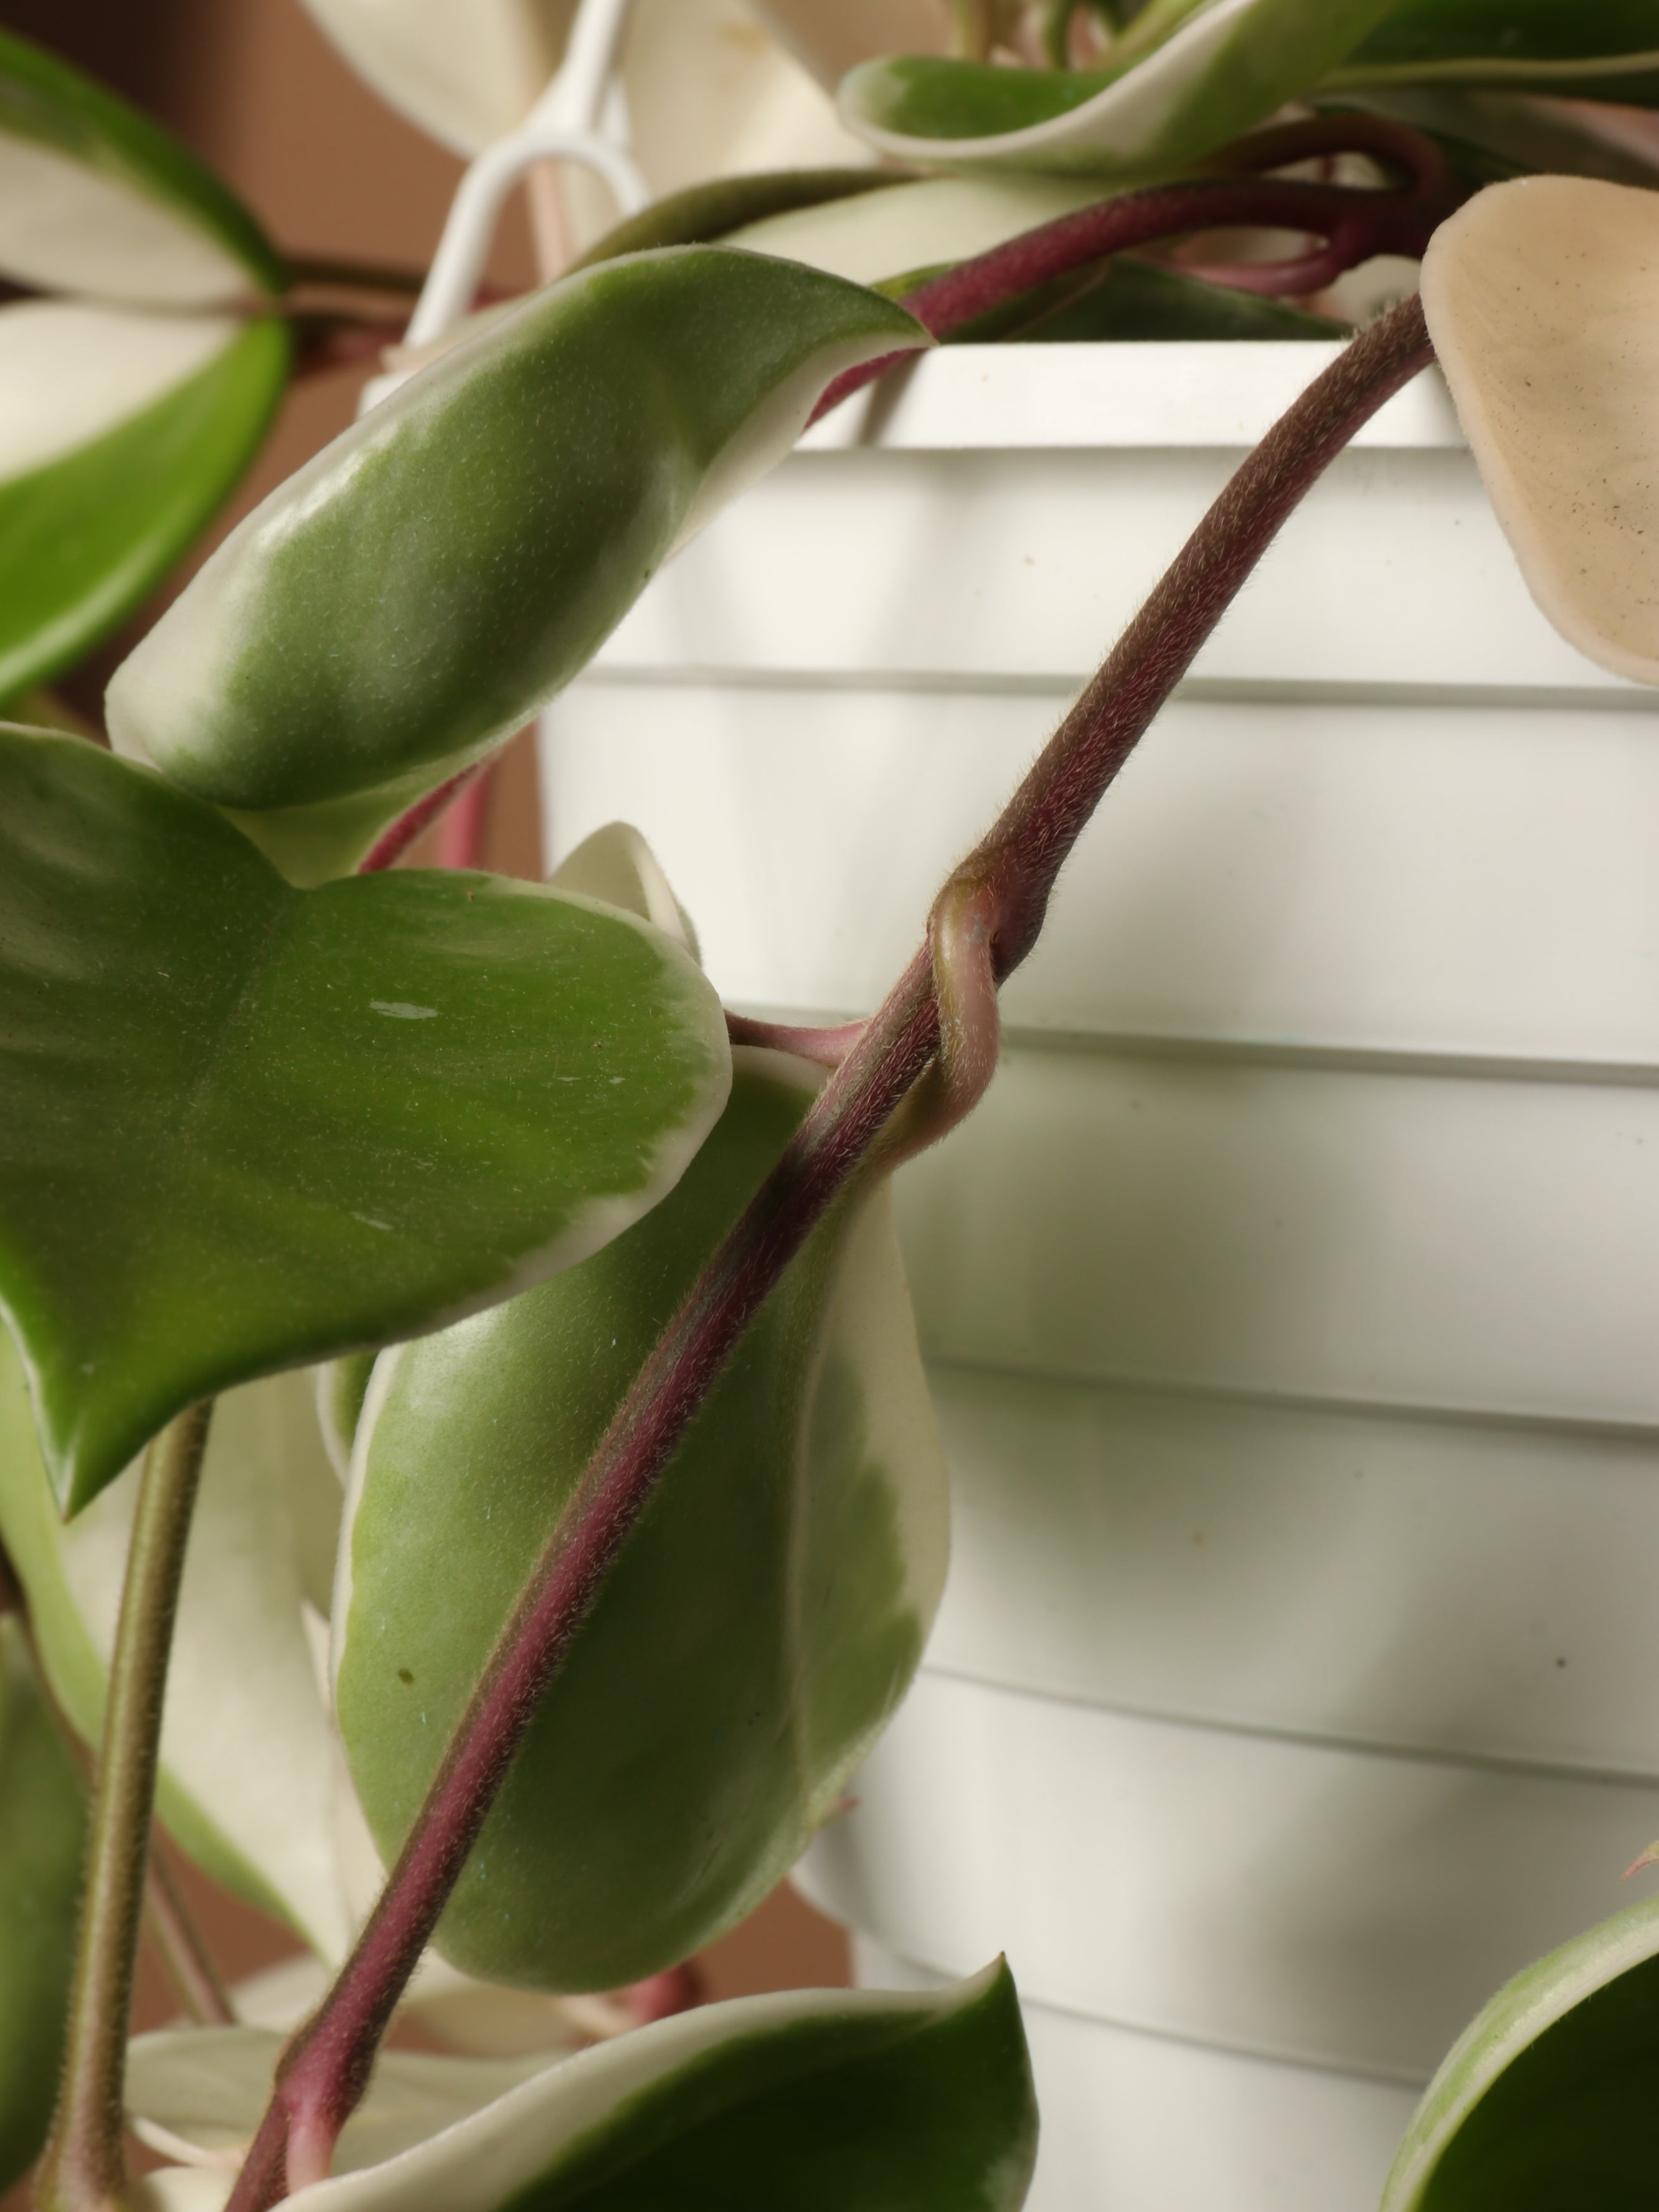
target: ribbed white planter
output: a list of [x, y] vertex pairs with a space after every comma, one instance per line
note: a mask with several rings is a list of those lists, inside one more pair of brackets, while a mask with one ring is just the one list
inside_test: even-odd
[[[901, 1222], [957, 1492], [953, 1578], [922, 1680], [802, 1878], [860, 1936], [862, 1969], [877, 1978], [956, 1974], [1006, 1948], [1025, 1995], [1046, 2118], [1037, 2212], [1367, 2212], [1419, 2086], [1471, 2010], [1523, 1960], [1629, 1900], [1620, 1871], [1659, 1831], [1659, 726], [1650, 698], [1606, 678], [1556, 639], [1528, 601], [1437, 385], [1425, 379], [1386, 409], [1302, 509], [1107, 802], [1063, 880], [1043, 945], [1005, 994], [1009, 1046], [992, 1096], [957, 1138], [902, 1177]], [[903, 390], [831, 425], [667, 571], [549, 723], [545, 778], [556, 852], [617, 815], [642, 826], [700, 927], [709, 969], [732, 1003], [818, 1018], [868, 1009], [916, 942], [930, 899], [1237, 459], [1327, 355], [1289, 346], [965, 349], [927, 359]]]

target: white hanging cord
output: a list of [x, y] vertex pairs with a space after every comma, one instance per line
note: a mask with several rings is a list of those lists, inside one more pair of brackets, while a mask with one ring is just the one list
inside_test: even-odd
[[441, 339], [471, 308], [502, 205], [526, 170], [543, 160], [569, 161], [591, 168], [606, 184], [623, 216], [637, 213], [651, 197], [619, 122], [620, 104], [607, 101], [632, 0], [581, 0], [570, 32], [562, 65], [521, 125], [474, 159], [457, 191], [434, 259], [403, 343], [412, 349]]

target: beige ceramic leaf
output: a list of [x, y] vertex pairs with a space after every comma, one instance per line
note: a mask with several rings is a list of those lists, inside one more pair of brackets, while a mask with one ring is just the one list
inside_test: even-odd
[[1431, 336], [1484, 480], [1528, 586], [1544, 613], [1575, 647], [1614, 673], [1649, 684], [1659, 681], [1659, 195], [1583, 178], [1534, 175], [1484, 191], [1437, 232], [1423, 265], [1422, 295]]

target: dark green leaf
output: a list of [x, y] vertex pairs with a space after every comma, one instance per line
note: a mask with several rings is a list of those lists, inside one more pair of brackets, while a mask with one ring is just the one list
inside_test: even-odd
[[0, 30], [0, 270], [27, 283], [99, 297], [174, 307], [231, 301], [251, 287], [275, 292], [287, 283], [283, 264], [252, 217], [213, 173], [149, 119], [33, 43]]
[[95, 1495], [176, 1409], [236, 1381], [440, 1324], [594, 1251], [671, 1188], [720, 1109], [730, 1066], [719, 1001], [680, 948], [641, 923], [539, 886], [462, 873], [392, 872], [298, 894], [209, 806], [75, 738], [0, 728], [0, 1302], [25, 1353], [48, 1467], [69, 1510]]
[[1454, 2048], [1425, 2095], [1389, 2176], [1382, 2212], [1651, 2212], [1659, 2160], [1659, 1897], [1594, 1929], [1524, 1971], [1494, 1997]]
[[[696, 2009], [579, 2053], [457, 2120], [495, 2066], [399, 2051], [388, 2054], [341, 2147], [343, 2172], [319, 2189], [333, 2212], [1018, 2212], [1030, 2185], [1038, 2123], [1017, 1995], [1001, 1962], [971, 1980], [938, 1993], [791, 1991]], [[251, 2135], [264, 2103], [277, 2039], [234, 2028], [142, 2039], [134, 2050], [140, 2117], [222, 2156]], [[398, 2158], [365, 2166], [378, 2138], [414, 2142]]]
[[584, 664], [672, 549], [790, 447], [827, 381], [848, 365], [925, 341], [914, 320], [871, 292], [790, 264], [711, 247], [684, 247], [599, 266], [538, 295], [418, 374], [289, 480], [235, 531], [118, 673], [107, 695], [114, 742], [228, 811], [295, 878], [313, 882], [350, 866], [383, 826], [421, 794], [513, 733]]
[[[285, 325], [271, 319], [226, 327], [223, 347], [208, 364], [91, 441], [0, 479], [0, 702], [70, 666], [142, 603], [224, 502], [256, 451], [286, 383], [291, 349]], [[58, 316], [81, 322], [97, 313], [109, 329], [73, 331], [77, 342], [118, 347], [123, 311], [47, 307], [0, 310], [0, 346], [8, 315]]]
[[[842, 1784], [908, 1686], [939, 1596], [946, 1553], [945, 1478], [884, 1188], [822, 1225], [770, 1297], [701, 1413], [544, 1698], [440, 1929], [443, 1953], [465, 1971], [523, 1984], [578, 1990], [623, 1985], [684, 1958], [759, 1901], [837, 1803]], [[354, 1462], [337, 1632], [337, 1713], [365, 1813], [387, 1859], [399, 1844], [488, 1650], [616, 1406], [684, 1291], [794, 1128], [822, 1073], [776, 1054], [741, 1052], [728, 1110], [673, 1194], [604, 1254], [492, 1313], [380, 1359]]]
[[85, 1809], [82, 1786], [35, 1680], [19, 1623], [0, 1618], [0, 2194], [30, 2167], [44, 2142], [56, 2090], [72, 1963], [84, 1845]]
[[1000, 338], [1023, 343], [1268, 340], [1333, 340], [1351, 335], [1345, 325], [1296, 308], [1285, 301], [1193, 278], [1147, 261], [1118, 258], [1101, 275], [1082, 283], [1068, 278], [1051, 289], [1052, 304], [1031, 295], [958, 331], [946, 343], [983, 343]]

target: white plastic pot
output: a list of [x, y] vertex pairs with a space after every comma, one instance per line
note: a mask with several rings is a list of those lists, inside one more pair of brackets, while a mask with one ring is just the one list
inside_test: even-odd
[[[1026, 1999], [1046, 2122], [1036, 2212], [1366, 2212], [1420, 2086], [1471, 2011], [1522, 1962], [1631, 1899], [1620, 1871], [1659, 1832], [1659, 725], [1652, 697], [1608, 679], [1559, 641], [1528, 601], [1437, 381], [1425, 378], [1386, 408], [1299, 511], [1085, 836], [1036, 956], [1007, 987], [1005, 1065], [981, 1112], [901, 1179], [901, 1223], [957, 1491], [953, 1578], [921, 1683], [802, 1873], [808, 1892], [853, 1927], [873, 1978], [954, 1976], [1006, 1948]], [[553, 852], [618, 815], [641, 824], [696, 921], [710, 970], [732, 1004], [821, 1019], [868, 1009], [917, 942], [930, 900], [1247, 446], [1328, 357], [1318, 345], [947, 350], [831, 424], [667, 570], [547, 726], [545, 777]]]

